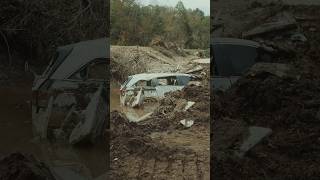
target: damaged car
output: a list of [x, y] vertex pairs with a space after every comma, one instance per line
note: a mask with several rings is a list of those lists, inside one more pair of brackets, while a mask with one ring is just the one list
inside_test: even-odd
[[34, 135], [43, 139], [53, 139], [66, 141], [71, 144], [93, 143], [97, 140], [102, 137], [104, 132], [109, 109], [108, 104], [108, 89], [107, 72], [109, 56], [109, 48], [108, 39], [102, 38], [100, 39], [85, 41], [60, 47], [57, 48], [55, 56], [41, 76], [36, 77], [32, 89], [32, 122]]
[[271, 62], [274, 52], [273, 48], [264, 46], [257, 42], [249, 40], [232, 38], [213, 38], [211, 44], [211, 50], [212, 54], [211, 57], [214, 64], [211, 68], [212, 77], [213, 77], [212, 81], [213, 89], [218, 90], [224, 91], [230, 88], [232, 84], [236, 82], [242, 75], [245, 72], [251, 68], [255, 64], [259, 62]]
[[141, 74], [136, 74], [128, 77], [128, 79], [121, 85], [120, 90], [120, 101], [122, 105], [134, 107], [141, 106], [145, 99], [150, 98], [154, 100], [158, 100], [164, 97], [165, 93], [169, 92], [176, 91], [183, 89], [189, 82], [193, 80], [194, 76], [189, 74], [177, 73], [145, 73]]

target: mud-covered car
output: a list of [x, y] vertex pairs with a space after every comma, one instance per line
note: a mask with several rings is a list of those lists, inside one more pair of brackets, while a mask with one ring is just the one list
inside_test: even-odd
[[141, 104], [144, 98], [149, 98], [157, 100], [164, 97], [165, 93], [180, 90], [184, 88], [194, 77], [190, 74], [176, 73], [144, 73], [142, 74], [136, 74], [128, 77], [128, 79], [121, 85], [120, 90], [120, 101], [122, 105], [130, 105], [133, 107]]
[[67, 141], [71, 144], [86, 143], [90, 142], [93, 143], [102, 136], [105, 129], [107, 114], [109, 110], [108, 105], [108, 100], [107, 63], [109, 59], [109, 50], [108, 39], [103, 38], [101, 39], [80, 42], [60, 47], [57, 48], [56, 55], [41, 76], [36, 77], [32, 89], [33, 96], [32, 99], [32, 119], [34, 135], [43, 139], [50, 139]]
[[272, 48], [264, 46], [257, 42], [249, 40], [230, 38], [213, 38], [211, 44], [211, 52], [213, 52], [211, 56], [213, 64], [211, 67], [211, 71], [213, 79], [212, 80], [213, 90], [226, 90], [234, 83], [239, 79], [242, 74], [252, 67], [255, 63], [260, 62], [271, 62], [272, 56], [274, 50]]

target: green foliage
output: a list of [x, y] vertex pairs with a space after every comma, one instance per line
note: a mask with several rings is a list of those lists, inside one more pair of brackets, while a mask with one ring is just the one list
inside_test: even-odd
[[111, 40], [112, 44], [121, 45], [137, 45], [146, 46], [150, 44], [153, 39], [159, 38], [164, 41], [176, 43], [178, 46], [186, 48], [199, 48], [203, 49], [209, 47], [210, 35], [210, 17], [205, 15], [200, 9], [186, 9], [182, 2], [180, 0], [175, 7], [170, 7], [154, 5], [143, 6], [134, 0], [111, 0]]

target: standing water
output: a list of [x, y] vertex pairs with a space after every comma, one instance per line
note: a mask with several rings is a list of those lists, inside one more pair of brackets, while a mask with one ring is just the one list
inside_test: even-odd
[[0, 87], [0, 112], [1, 116], [0, 121], [0, 157], [1, 157], [14, 152], [19, 152], [31, 154], [41, 161], [49, 165], [70, 168], [70, 167], [83, 175], [90, 177], [96, 177], [106, 172], [107, 160], [105, 141], [93, 146], [85, 147], [74, 147], [67, 145], [55, 143], [51, 143], [47, 141], [41, 142], [33, 137], [32, 129], [31, 98], [31, 82], [25, 82], [20, 82], [11, 87]]

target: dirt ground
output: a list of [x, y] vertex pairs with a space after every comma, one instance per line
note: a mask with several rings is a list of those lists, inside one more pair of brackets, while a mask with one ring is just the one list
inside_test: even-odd
[[[253, 1], [240, 1], [231, 5], [231, 1], [219, 1], [220, 6], [213, 6], [216, 14], [220, 8], [229, 10], [220, 14], [226, 25], [226, 31], [216, 33], [228, 37], [242, 37], [242, 33], [264, 22], [270, 22], [280, 12], [287, 12], [293, 15], [297, 21], [298, 31], [306, 37], [308, 41], [296, 43], [289, 40], [288, 36], [284, 35], [287, 30], [260, 36], [251, 39], [273, 45], [277, 48], [281, 47], [289, 52], [290, 56], [285, 58], [280, 56], [274, 61], [292, 65], [297, 69], [298, 77], [294, 78], [283, 78], [267, 73], [261, 73], [254, 76], [245, 76], [229, 90], [223, 93], [215, 93], [212, 107], [213, 113], [213, 123], [211, 128], [212, 136], [211, 150], [212, 172], [211, 177], [219, 179], [315, 179], [320, 176], [319, 165], [319, 132], [320, 105], [319, 101], [320, 79], [318, 71], [320, 67], [319, 40], [320, 19], [319, 6], [312, 5], [304, 6], [292, 6], [287, 4]], [[251, 126], [258, 126], [272, 129], [272, 134], [249, 151], [244, 157], [240, 158], [234, 155], [235, 152], [246, 137], [247, 129]], [[242, 18], [241, 24], [236, 22]]]
[[[209, 111], [203, 111], [204, 105], [195, 106], [193, 109], [186, 113], [180, 114], [174, 111], [167, 111], [165, 115], [161, 113], [157, 113], [151, 118], [144, 122], [140, 122], [136, 123], [128, 121], [124, 114], [115, 111], [111, 113], [111, 155], [112, 179], [209, 179], [210, 164], [209, 159], [210, 150], [209, 145], [210, 133], [209, 128]], [[192, 117], [195, 123], [191, 128], [185, 128], [178, 122], [185, 117]], [[206, 108], [208, 108], [208, 96], [200, 97], [197, 98], [203, 98], [203, 103], [207, 102]], [[167, 100], [177, 102], [171, 97], [167, 97]], [[158, 112], [164, 107], [164, 104], [160, 104]], [[201, 111], [204, 116], [197, 116]], [[197, 90], [205, 90], [198, 87]], [[173, 108], [177, 105], [173, 102]]]
[[[110, 145], [111, 172], [110, 173], [111, 179], [191, 179], [210, 179], [210, 156], [209, 141], [210, 137], [209, 120], [209, 89], [208, 85], [209, 79], [204, 78], [202, 86], [190, 86], [186, 87], [181, 91], [170, 93], [157, 104], [152, 104], [157, 107], [152, 109], [154, 112], [152, 116], [145, 121], [137, 122], [129, 122], [127, 115], [127, 111], [123, 111], [122, 108], [111, 108], [116, 110], [111, 112]], [[132, 74], [144, 72], [176, 72], [185, 71], [194, 67], [191, 60], [200, 58], [189, 51], [184, 54], [179, 54], [176, 52], [167, 50], [161, 47], [138, 47], [138, 52], [136, 47], [115, 46], [111, 48], [111, 53], [114, 61], [118, 64], [129, 66], [132, 59], [136, 59], [136, 64], [141, 63], [141, 67], [135, 69], [131, 69]], [[186, 112], [179, 112], [174, 109], [184, 100], [197, 102]], [[186, 118], [194, 120], [194, 125], [189, 128], [184, 127], [179, 121]], [[115, 93], [115, 97], [110, 99], [119, 99], [119, 94]], [[209, 66], [204, 70], [209, 76]], [[119, 81], [114, 75], [114, 82]]]

